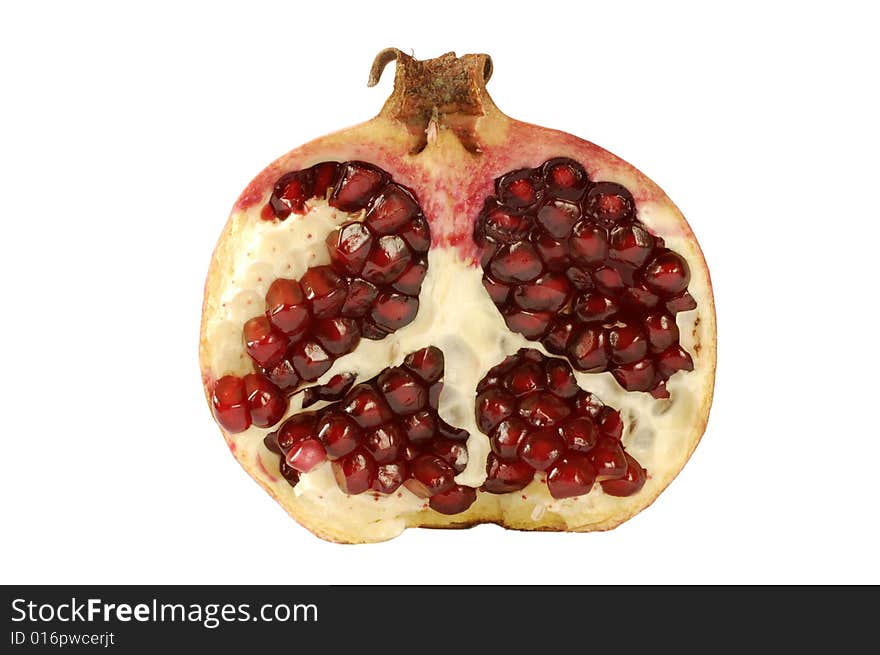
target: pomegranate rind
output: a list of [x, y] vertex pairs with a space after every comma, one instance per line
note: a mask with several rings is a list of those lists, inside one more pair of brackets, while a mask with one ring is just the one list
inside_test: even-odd
[[[510, 529], [589, 532], [614, 528], [652, 504], [686, 464], [706, 429], [713, 395], [716, 361], [716, 321], [711, 281], [702, 251], [681, 212], [654, 182], [625, 162], [600, 147], [565, 133], [516, 121], [502, 114], [485, 96], [484, 115], [475, 122], [480, 153], [466, 150], [452, 130], [439, 129], [429, 136], [427, 147], [417, 154], [408, 155], [411, 137], [397, 122], [382, 115], [361, 125], [315, 140], [279, 158], [254, 179], [236, 203], [214, 251], [205, 286], [200, 341], [200, 362], [204, 391], [209, 406], [213, 381], [225, 374], [248, 372], [250, 365], [242, 348], [240, 371], [214, 370], [216, 349], [229, 347], [208, 331], [209, 323], [222, 313], [221, 298], [232, 277], [241, 242], [257, 221], [275, 180], [284, 173], [325, 161], [365, 160], [383, 169], [396, 181], [412, 189], [431, 225], [432, 248], [454, 249], [459, 259], [480, 270], [475, 245], [462, 235], [470, 235], [484, 198], [493, 193], [493, 180], [508, 171], [535, 166], [553, 157], [568, 157], [583, 164], [592, 179], [621, 183], [634, 195], [640, 220], [686, 259], [691, 269], [690, 293], [696, 300], [698, 309], [678, 315], [683, 345], [694, 358], [694, 372], [676, 374], [670, 381], [671, 400], [650, 400], [650, 410], [635, 417], [644, 423], [673, 412], [683, 418], [657, 438], [667, 439], [662, 458], [646, 463], [648, 481], [633, 497], [612, 498], [595, 489], [586, 496], [550, 502], [541, 476], [520, 492], [503, 495], [480, 493], [469, 510], [449, 517], [429, 509], [426, 502], [408, 504], [409, 509], [360, 517], [361, 504], [352, 497], [331, 509], [322, 495], [296, 491], [278, 474], [275, 459], [262, 444], [266, 431], [253, 428], [234, 435], [221, 429], [230, 450], [245, 470], [299, 523], [323, 539], [344, 543], [365, 543], [392, 539], [408, 527], [463, 528], [482, 523], [496, 523]], [[590, 390], [610, 388], [602, 376], [577, 375], [580, 384]], [[598, 395], [609, 405], [621, 406], [617, 399], [600, 390]], [[287, 415], [298, 410], [294, 402]]]

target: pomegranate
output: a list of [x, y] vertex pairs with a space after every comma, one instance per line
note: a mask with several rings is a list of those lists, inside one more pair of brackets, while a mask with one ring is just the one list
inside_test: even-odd
[[408, 527], [464, 527], [487, 521], [518, 529], [589, 531], [613, 528], [648, 506], [681, 470], [705, 431], [713, 390], [716, 353], [715, 318], [710, 276], [695, 236], [679, 211], [656, 185], [630, 165], [597, 146], [570, 135], [513, 120], [500, 112], [485, 91], [493, 67], [487, 55], [446, 55], [422, 62], [391, 48], [379, 54], [370, 73], [371, 87], [391, 60], [397, 63], [394, 90], [377, 118], [307, 144], [279, 158], [254, 179], [237, 200], [214, 253], [206, 283], [200, 342], [200, 362], [207, 401], [232, 453], [250, 475], [298, 521], [322, 538], [343, 542], [371, 542], [392, 538]]

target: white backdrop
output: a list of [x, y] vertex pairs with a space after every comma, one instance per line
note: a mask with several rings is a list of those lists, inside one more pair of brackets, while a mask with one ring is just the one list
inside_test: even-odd
[[[688, 583], [880, 582], [877, 506], [880, 430], [876, 424], [878, 220], [877, 40], [866, 3], [838, 2], [826, 11], [808, 3], [736, 3], [725, 11], [705, 3], [557, 2], [525, 4], [442, 2], [270, 3], [5, 3], [0, 11], [0, 184], [2, 188], [2, 418], [0, 583], [323, 583], [468, 582]], [[485, 526], [466, 531], [411, 530], [390, 543], [358, 547], [325, 544], [296, 524], [240, 469], [223, 443], [201, 396], [197, 349], [202, 285], [214, 244], [238, 191], [267, 163], [293, 146], [375, 115], [391, 88], [390, 74], [373, 90], [364, 85], [375, 52], [392, 44], [426, 59], [448, 51], [491, 53], [496, 66], [489, 92], [507, 114], [586, 137], [632, 162], [662, 186], [688, 218], [704, 249], [714, 280], [719, 324], [719, 360], [716, 398], [707, 433], [686, 469], [653, 506], [617, 530], [601, 534], [527, 534]], [[601, 92], [609, 76], [627, 80], [632, 96], [611, 102]]]

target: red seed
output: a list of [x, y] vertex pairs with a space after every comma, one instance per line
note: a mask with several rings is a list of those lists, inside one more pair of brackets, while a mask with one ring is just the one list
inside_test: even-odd
[[412, 253], [402, 238], [397, 235], [384, 235], [375, 242], [370, 250], [363, 267], [362, 274], [363, 278], [377, 285], [383, 285], [392, 282], [398, 278], [408, 266], [412, 258]]
[[661, 375], [668, 377], [680, 370], [688, 371], [692, 371], [694, 367], [692, 358], [682, 347], [677, 345], [671, 347], [659, 355], [657, 359], [657, 369]]
[[545, 365], [547, 385], [547, 389], [559, 397], [567, 399], [572, 398], [577, 394], [579, 390], [577, 382], [569, 365], [564, 360], [548, 359]]
[[528, 431], [529, 427], [524, 420], [515, 415], [500, 422], [491, 433], [490, 440], [490, 446], [493, 452], [500, 457], [506, 459], [511, 459], [517, 457], [517, 449], [520, 443]]
[[608, 349], [607, 336], [603, 328], [592, 326], [584, 326], [573, 334], [567, 345], [566, 352], [573, 365], [580, 370], [588, 372], [598, 372], [606, 369], [608, 362]]
[[625, 472], [622, 478], [611, 480], [606, 480], [601, 483], [602, 489], [606, 494], [619, 497], [630, 496], [639, 491], [645, 484], [647, 471], [628, 453], [624, 453], [627, 464]]
[[308, 269], [299, 281], [306, 298], [311, 303], [312, 315], [316, 318], [325, 318], [337, 315], [346, 299], [347, 289], [346, 284], [330, 266], [316, 266]]
[[656, 257], [649, 263], [644, 272], [644, 280], [647, 287], [662, 296], [669, 298], [677, 295], [686, 290], [690, 279], [690, 272], [688, 264], [683, 257], [672, 251], [667, 250]]
[[634, 218], [635, 202], [627, 189], [618, 184], [610, 182], [598, 182], [588, 191], [584, 205], [587, 212], [598, 220], [608, 225], [612, 225]]
[[620, 385], [629, 391], [648, 391], [653, 387], [656, 377], [656, 371], [653, 362], [649, 359], [644, 359], [629, 364], [625, 364], [613, 369], [612, 374]]
[[397, 459], [406, 440], [404, 431], [394, 422], [389, 422], [369, 430], [365, 433], [363, 441], [364, 446], [371, 454], [378, 464], [385, 464], [390, 463]]
[[287, 452], [285, 458], [286, 463], [292, 468], [301, 473], [305, 473], [309, 472], [326, 460], [326, 454], [322, 444], [315, 438], [307, 438], [300, 441], [295, 442]]
[[277, 364], [284, 356], [288, 347], [288, 338], [274, 327], [266, 317], [261, 315], [248, 320], [244, 325], [243, 332], [246, 350], [249, 356], [261, 367], [270, 368]]
[[418, 205], [410, 193], [402, 187], [393, 183], [387, 185], [366, 215], [365, 224], [375, 233], [381, 235], [395, 233], [405, 226], [418, 213]]
[[313, 327], [313, 333], [317, 341], [330, 355], [339, 356], [352, 352], [360, 340], [360, 330], [356, 321], [352, 318], [338, 317], [337, 318], [321, 319], [315, 321]]
[[541, 229], [533, 231], [531, 238], [547, 270], [557, 271], [566, 268], [569, 263], [569, 251], [567, 242], [560, 241], [555, 239], [549, 234]]
[[385, 370], [379, 377], [378, 382], [379, 388], [392, 411], [400, 416], [414, 413], [424, 408], [427, 403], [428, 397], [427, 391], [420, 380], [413, 374], [401, 367], [396, 367]]
[[484, 276], [483, 281], [484, 288], [485, 288], [493, 302], [497, 305], [501, 305], [507, 302], [507, 300], [510, 294], [510, 287], [502, 283], [497, 282], [486, 276]]
[[537, 200], [537, 185], [531, 169], [522, 169], [507, 174], [496, 182], [496, 188], [500, 201], [506, 206], [515, 210], [521, 210], [535, 204]]
[[422, 444], [435, 437], [437, 430], [437, 422], [433, 413], [427, 409], [408, 416], [402, 418], [402, 424], [409, 442], [417, 445]]
[[343, 225], [329, 234], [325, 241], [332, 266], [339, 274], [352, 276], [359, 275], [363, 268], [373, 243], [373, 237], [369, 230], [360, 222], [352, 222]]
[[429, 227], [427, 220], [420, 215], [413, 218], [408, 225], [398, 233], [415, 253], [420, 254], [427, 252], [431, 243]]
[[313, 180], [313, 195], [316, 197], [325, 198], [328, 190], [335, 186], [339, 173], [339, 163], [335, 162], [322, 162], [310, 168]]
[[331, 410], [322, 414], [316, 426], [317, 436], [324, 446], [329, 459], [337, 459], [350, 453], [361, 443], [363, 433], [360, 427], [349, 417], [343, 413], [335, 410]]
[[503, 494], [523, 489], [532, 481], [535, 472], [533, 468], [521, 460], [502, 460], [494, 453], [489, 453], [487, 460], [487, 478], [483, 486], [484, 490], [490, 493]]
[[590, 221], [582, 221], [574, 225], [572, 237], [569, 242], [571, 256], [576, 262], [587, 264], [596, 264], [602, 262], [608, 254], [608, 237], [606, 229]]
[[611, 232], [609, 242], [610, 246], [609, 251], [610, 258], [638, 269], [643, 265], [651, 254], [654, 245], [654, 241], [650, 234], [642, 226], [635, 224], [615, 227]]
[[371, 428], [387, 422], [392, 419], [393, 415], [387, 404], [378, 392], [369, 384], [363, 383], [354, 387], [343, 399], [342, 410], [356, 421], [361, 428]]
[[509, 392], [515, 396], [522, 396], [536, 390], [542, 390], [545, 386], [545, 373], [541, 366], [534, 362], [526, 362], [512, 370], [506, 375], [503, 382], [504, 386]]
[[518, 412], [529, 424], [539, 427], [552, 426], [565, 419], [571, 412], [571, 408], [561, 399], [549, 392], [539, 392], [531, 393], [519, 402]]
[[583, 167], [573, 160], [566, 158], [556, 158], [546, 161], [542, 168], [544, 182], [547, 189], [553, 196], [568, 200], [579, 200], [583, 195], [589, 182], [587, 174]]
[[679, 341], [679, 332], [675, 318], [666, 314], [653, 314], [646, 317], [643, 324], [651, 352], [655, 353], [664, 351]]
[[308, 327], [310, 322], [309, 307], [302, 289], [297, 280], [278, 278], [270, 286], [265, 297], [267, 317], [274, 327], [289, 337], [294, 339], [303, 334]]
[[602, 266], [593, 271], [592, 277], [594, 284], [601, 290], [607, 293], [616, 294], [622, 291], [626, 285], [620, 272], [616, 269], [609, 266]]
[[602, 408], [597, 417], [597, 422], [602, 435], [618, 440], [622, 439], [623, 429], [623, 423], [619, 411], [609, 407]]
[[565, 354], [568, 343], [574, 330], [574, 325], [572, 321], [563, 317], [558, 319], [552, 323], [548, 332], [542, 341], [542, 343], [549, 352], [556, 355], [561, 355]]
[[429, 504], [432, 509], [440, 513], [448, 515], [459, 514], [469, 508], [476, 501], [476, 490], [471, 487], [467, 487], [460, 485], [457, 485], [444, 492], [436, 494], [430, 498]]
[[537, 222], [553, 237], [557, 239], [565, 239], [571, 234], [574, 226], [581, 218], [580, 209], [576, 204], [560, 200], [548, 200], [537, 209]]
[[408, 354], [404, 360], [404, 365], [426, 383], [431, 384], [438, 381], [442, 377], [444, 369], [444, 356], [441, 350], [433, 346], [430, 346]]
[[288, 356], [296, 372], [303, 380], [310, 381], [316, 380], [332, 366], [332, 356], [325, 351], [319, 343], [309, 340], [304, 340], [291, 345]]
[[285, 394], [291, 393], [300, 384], [300, 377], [296, 372], [290, 360], [286, 356], [277, 364], [271, 368], [261, 368], [263, 374]]
[[579, 417], [571, 418], [562, 423], [559, 429], [562, 437], [567, 447], [572, 450], [580, 452], [588, 452], [596, 445], [598, 437], [598, 431], [595, 423], [588, 417], [583, 416]]
[[445, 438], [441, 438], [431, 442], [430, 447], [430, 452], [438, 456], [454, 468], [456, 473], [461, 473], [466, 467], [468, 460], [468, 452], [465, 444]]
[[343, 316], [353, 318], [360, 318], [367, 314], [378, 295], [379, 292], [376, 286], [362, 279], [357, 278], [350, 281], [347, 297], [339, 313]]
[[364, 209], [368, 205], [385, 181], [385, 176], [380, 170], [368, 164], [354, 161], [342, 165], [340, 178], [329, 200], [330, 205], [342, 211], [352, 212]]
[[372, 489], [380, 493], [386, 494], [390, 494], [397, 490], [405, 481], [408, 474], [408, 469], [405, 461], [398, 461], [380, 466], [377, 470], [376, 478], [372, 485]]
[[291, 213], [304, 214], [304, 205], [306, 200], [313, 196], [313, 182], [311, 172], [307, 170], [291, 172], [279, 178], [274, 187], [270, 200], [270, 204], [276, 216], [281, 219], [286, 218]]
[[588, 292], [579, 297], [574, 307], [574, 311], [579, 319], [585, 322], [601, 322], [606, 321], [616, 315], [619, 310], [617, 303], [612, 299], [598, 292]]
[[509, 307], [504, 311], [503, 315], [505, 322], [510, 330], [521, 334], [528, 339], [539, 339], [545, 335], [549, 329], [550, 323], [553, 319], [555, 315], [550, 312], [531, 312], [519, 309], [515, 307]]
[[568, 453], [562, 458], [549, 470], [547, 478], [548, 489], [552, 497], [559, 499], [579, 496], [589, 493], [593, 486], [596, 478], [596, 469], [586, 456], [575, 453]]
[[476, 422], [482, 432], [488, 434], [503, 420], [512, 415], [516, 407], [515, 399], [509, 394], [499, 389], [490, 389], [478, 394], [476, 401]]
[[412, 296], [417, 296], [420, 292], [423, 281], [427, 273], [427, 263], [423, 260], [415, 260], [410, 263], [396, 280], [391, 284], [392, 288], [401, 293]]
[[517, 286], [513, 294], [514, 302], [521, 308], [528, 311], [541, 312], [546, 311], [557, 312], [567, 303], [571, 290], [571, 285], [564, 275], [557, 273], [547, 273], [531, 283]]
[[247, 399], [247, 394], [243, 380], [235, 376], [229, 375], [220, 378], [214, 383], [212, 395], [213, 414], [218, 423], [228, 432], [235, 433], [246, 430], [251, 424], [250, 414]]
[[633, 362], [643, 358], [647, 354], [648, 346], [645, 336], [636, 325], [619, 322], [608, 330], [608, 339], [612, 361], [618, 364], [624, 364]]
[[513, 243], [521, 240], [527, 235], [533, 224], [530, 216], [515, 214], [491, 200], [486, 203], [484, 213], [478, 221], [478, 227], [488, 236], [499, 243]]
[[696, 308], [696, 303], [692, 296], [687, 292], [686, 292], [669, 300], [666, 303], [667, 310], [672, 314], [692, 310]]
[[346, 394], [353, 384], [357, 374], [350, 373], [340, 373], [333, 376], [324, 384], [312, 386], [304, 390], [302, 403], [302, 407], [305, 408], [320, 400], [331, 401], [335, 401], [339, 400]]
[[565, 450], [565, 444], [557, 429], [548, 427], [532, 431], [526, 435], [519, 445], [517, 452], [518, 457], [535, 469], [542, 471], [546, 470], [556, 462]]
[[243, 380], [252, 424], [262, 428], [271, 427], [280, 421], [287, 409], [288, 403], [286, 396], [279, 388], [263, 375], [251, 373], [245, 376]]
[[387, 332], [392, 332], [412, 322], [418, 312], [419, 302], [418, 298], [396, 293], [385, 292], [379, 295], [372, 309], [370, 316], [375, 324]]
[[295, 443], [316, 436], [317, 415], [313, 412], [305, 412], [297, 415], [293, 416], [284, 422], [276, 433], [276, 441], [280, 449], [286, 453]]
[[589, 453], [588, 457], [596, 469], [596, 481], [622, 478], [626, 474], [627, 463], [623, 449], [619, 441], [606, 437], [600, 437], [596, 445]]
[[426, 454], [418, 456], [410, 465], [410, 472], [411, 478], [403, 484], [416, 495], [422, 498], [427, 498], [447, 491], [455, 485], [454, 479], [455, 470], [439, 456]]
[[344, 493], [354, 495], [362, 493], [370, 489], [377, 479], [377, 467], [376, 463], [365, 449], [359, 447], [347, 455], [332, 463], [334, 474], [337, 484]]
[[518, 242], [511, 245], [505, 245], [500, 248], [490, 264], [490, 268], [493, 278], [501, 282], [512, 283], [519, 283], [528, 282], [538, 277], [542, 270], [542, 263], [534, 247], [529, 242]]

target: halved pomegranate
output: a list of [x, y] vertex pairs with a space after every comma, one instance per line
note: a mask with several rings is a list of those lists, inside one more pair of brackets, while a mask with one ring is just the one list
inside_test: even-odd
[[410, 526], [459, 527], [490, 521], [512, 528], [586, 531], [612, 528], [646, 508], [680, 471], [704, 432], [712, 397], [716, 354], [714, 305], [708, 271], [691, 229], [672, 202], [639, 171], [601, 148], [573, 136], [509, 119], [495, 107], [484, 88], [493, 68], [487, 55], [448, 55], [422, 62], [391, 48], [379, 54], [371, 72], [371, 86], [391, 60], [398, 62], [394, 92], [377, 118], [302, 146], [274, 162], [251, 182], [237, 201], [214, 254], [205, 288], [200, 355], [204, 389], [216, 420], [237, 460], [294, 518], [321, 537], [346, 543], [387, 540]]

